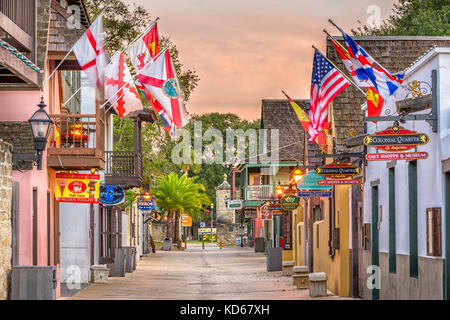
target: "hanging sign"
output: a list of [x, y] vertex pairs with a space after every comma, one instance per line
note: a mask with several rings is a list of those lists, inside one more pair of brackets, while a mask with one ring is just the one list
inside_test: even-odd
[[283, 197], [281, 201], [281, 207], [285, 210], [294, 210], [298, 208], [300, 199], [299, 198], [297, 195], [287, 195]]
[[236, 200], [228, 200], [227, 203], [227, 209], [230, 210], [238, 210], [242, 209], [242, 200], [238, 200], [240, 199]]
[[250, 210], [245, 210], [244, 215], [245, 218], [248, 219], [253, 219], [257, 218], [257, 213], [256, 209], [252, 209]]
[[122, 187], [121, 186], [113, 185], [106, 185], [102, 184], [100, 185], [99, 194], [99, 202], [105, 205], [118, 205], [124, 202], [125, 200], [125, 193]]
[[188, 227], [192, 226], [192, 217], [186, 214], [182, 214], [182, 226], [184, 227]]
[[356, 167], [348, 163], [343, 163], [338, 161], [315, 169], [316, 173], [324, 176], [327, 178], [336, 180], [350, 178], [355, 175], [359, 175], [361, 171], [361, 167]]
[[406, 129], [398, 125], [393, 125], [385, 130], [378, 132], [373, 135], [369, 135], [365, 136], [364, 140], [364, 144], [370, 147], [374, 147], [381, 150], [388, 151], [404, 151], [415, 148], [419, 145], [424, 145], [429, 142], [429, 138], [426, 134], [420, 133]]
[[427, 152], [406, 152], [404, 153], [370, 153], [366, 155], [366, 160], [371, 161], [378, 161], [399, 160], [412, 160], [427, 159], [429, 155]]
[[316, 198], [325, 197], [331, 197], [333, 196], [333, 192], [331, 191], [299, 191], [298, 193], [298, 197], [307, 198], [313, 198], [318, 197]]
[[145, 211], [150, 211], [154, 209], [155, 204], [155, 200], [154, 198], [150, 198], [152, 199], [146, 201], [143, 197], [140, 197], [137, 204], [137, 208], [140, 210]]
[[[270, 214], [272, 216], [282, 215], [283, 213], [283, 209], [281, 206], [277, 207], [272, 206], [274, 205], [269, 204], [265, 204], [260, 207], [260, 212], [266, 216], [267, 216]], [[274, 209], [275, 208], [277, 209]]]
[[55, 201], [58, 202], [85, 203], [99, 203], [99, 195], [100, 175], [96, 174], [83, 174], [61, 173], [56, 173]]
[[320, 185], [354, 185], [361, 184], [361, 181], [359, 180], [319, 180], [318, 183]]
[[320, 185], [317, 183], [319, 180], [323, 180], [327, 179], [323, 176], [318, 174], [314, 171], [311, 171], [306, 174], [300, 182], [298, 182], [297, 187], [300, 190], [328, 190], [332, 188], [332, 186], [322, 185]]

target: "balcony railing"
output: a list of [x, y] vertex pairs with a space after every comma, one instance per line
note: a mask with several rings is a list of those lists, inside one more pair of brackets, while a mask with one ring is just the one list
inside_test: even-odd
[[246, 200], [268, 200], [272, 198], [273, 197], [274, 189], [273, 185], [251, 185], [246, 187]]
[[54, 122], [54, 128], [51, 136], [49, 137], [50, 145], [47, 153], [49, 161], [49, 166], [74, 169], [84, 167], [93, 167], [102, 168], [104, 165], [104, 128], [105, 126], [102, 113], [97, 114], [65, 114], [49, 115]]
[[131, 186], [138, 187], [142, 184], [142, 154], [131, 151], [105, 151], [105, 181], [106, 183], [123, 185], [133, 187]]

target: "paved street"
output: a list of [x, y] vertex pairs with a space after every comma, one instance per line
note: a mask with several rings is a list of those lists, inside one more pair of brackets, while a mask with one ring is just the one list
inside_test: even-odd
[[[175, 251], [167, 252], [158, 250], [155, 254], [150, 254], [138, 262], [137, 268], [132, 274], [128, 274], [124, 277], [109, 278], [109, 284], [92, 284], [70, 298], [60, 298], [64, 299], [184, 299], [191, 300], [214, 299], [227, 300], [250, 299], [310, 299], [308, 290], [298, 290], [292, 283], [292, 277], [283, 277], [280, 271], [270, 273], [266, 271], [265, 260], [265, 255], [261, 253], [256, 253], [250, 248], [238, 248], [234, 247], [221, 249], [208, 243], [203, 251], [200, 244], [188, 244], [188, 249], [184, 251]], [[329, 293], [329, 297], [319, 299], [335, 299], [339, 298]]]

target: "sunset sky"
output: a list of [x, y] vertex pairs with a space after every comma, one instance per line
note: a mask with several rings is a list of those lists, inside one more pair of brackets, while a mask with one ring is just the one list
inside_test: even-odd
[[379, 7], [382, 19], [388, 16], [392, 11], [394, 0], [245, 0], [127, 0], [127, 2], [143, 5], [155, 17], [160, 17], [158, 24], [160, 34], [170, 36], [179, 49], [181, 60], [187, 68], [196, 70], [201, 80], [192, 96], [187, 108], [190, 113], [197, 114], [212, 112], [233, 112], [246, 119], [260, 118], [261, 98], [284, 98], [281, 92], [283, 88], [292, 98], [307, 99], [309, 95], [313, 53], [312, 44], [324, 51], [325, 46], [325, 35], [322, 31], [323, 27], [333, 34], [338, 34], [337, 30], [326, 21], [330, 18], [347, 31], [358, 26], [359, 19], [364, 25], [373, 14], [366, 11], [375, 5]]

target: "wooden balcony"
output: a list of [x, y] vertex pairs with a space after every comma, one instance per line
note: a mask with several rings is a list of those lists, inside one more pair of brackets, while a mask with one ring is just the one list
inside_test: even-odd
[[246, 187], [246, 191], [245, 200], [268, 200], [272, 199], [272, 198], [274, 194], [274, 189], [273, 185], [250, 185]]
[[123, 186], [124, 188], [135, 187], [140, 187], [142, 184], [142, 157], [140, 153], [132, 151], [106, 151], [105, 154], [106, 165], [105, 174], [105, 184], [114, 184]]
[[55, 124], [49, 139], [50, 143], [47, 153], [47, 166], [58, 170], [88, 170], [93, 168], [101, 170], [105, 169], [104, 152], [104, 135], [105, 125], [103, 113], [96, 114], [68, 114], [50, 115]]

